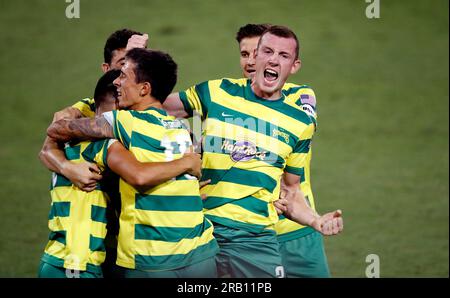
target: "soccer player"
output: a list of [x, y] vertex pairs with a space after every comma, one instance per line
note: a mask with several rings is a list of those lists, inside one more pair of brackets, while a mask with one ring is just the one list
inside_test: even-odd
[[[39, 156], [43, 164], [52, 171], [66, 177], [76, 186], [85, 191], [91, 191], [95, 189], [98, 181], [102, 178], [98, 173], [99, 169], [95, 163], [86, 162], [74, 163], [68, 160], [63, 151], [59, 149], [57, 144], [47, 137]], [[103, 53], [104, 59], [101, 68], [104, 73], [113, 69], [119, 69], [123, 66], [127, 47], [146, 47], [148, 39], [148, 35], [129, 29], [121, 29], [112, 33], [106, 41]], [[115, 265], [117, 245], [118, 225], [118, 213], [120, 213], [120, 200], [112, 198], [107, 207], [108, 225], [108, 233], [106, 243], [107, 255], [106, 260], [103, 264], [103, 269], [104, 277], [112, 277], [114, 274], [113, 269]], [[63, 110], [55, 113], [53, 121], [65, 118], [91, 117], [95, 116], [95, 100], [91, 98], [86, 98]]]
[[[107, 228], [106, 206], [114, 196], [118, 196], [118, 190], [114, 186], [116, 178], [111, 175], [105, 176], [92, 192], [86, 193], [75, 186], [64, 176], [53, 172], [50, 194], [51, 193], [52, 203], [49, 218], [49, 227], [51, 231], [48, 244], [42, 257], [38, 275], [42, 277], [87, 277], [103, 277], [101, 266], [105, 259], [105, 239]], [[107, 147], [107, 140], [92, 142], [82, 142], [65, 146], [64, 151], [66, 157], [74, 163], [87, 162], [96, 163], [101, 170], [105, 169], [104, 154]], [[97, 114], [115, 109], [117, 93], [112, 83], [121, 72], [117, 70], [108, 72], [99, 79], [94, 94], [96, 100]]]
[[[190, 117], [196, 110], [206, 122], [204, 130], [203, 179], [211, 179], [211, 184], [206, 186], [201, 190], [208, 196], [204, 203], [205, 214], [215, 225], [215, 236], [219, 243], [220, 251], [217, 257], [219, 276], [244, 277], [285, 277], [278, 242], [273, 226], [279, 219], [273, 202], [279, 198], [281, 178], [284, 174], [284, 191], [293, 194], [298, 191], [302, 174], [302, 168], [309, 153], [311, 140], [315, 130], [314, 122], [306, 113], [287, 104], [282, 89], [288, 77], [300, 69], [300, 61], [298, 57], [299, 47], [296, 35], [288, 27], [272, 26], [266, 30], [260, 39], [255, 58], [254, 79], [228, 79], [210, 80], [194, 86], [183, 92], [171, 94], [163, 105], [170, 113], [179, 117]], [[301, 212], [292, 212], [291, 208], [284, 210], [293, 220], [312, 227], [325, 234], [338, 234], [342, 229], [342, 220], [338, 211], [319, 216], [301, 200], [296, 200], [296, 206], [302, 208]]]
[[[124, 277], [215, 277], [217, 273], [214, 258], [218, 250], [218, 245], [213, 236], [213, 225], [204, 215], [198, 180], [188, 175], [180, 175], [175, 178], [144, 191], [131, 185], [121, 178], [120, 187], [122, 210], [120, 217], [120, 225], [117, 263]], [[116, 138], [141, 162], [162, 162], [179, 159], [191, 145], [189, 133], [180, 121], [169, 115], [162, 109], [162, 104], [173, 88], [176, 82], [176, 65], [169, 55], [161, 52], [142, 49], [132, 49], [126, 55], [125, 64], [122, 68], [120, 77], [115, 81], [119, 96], [119, 105], [122, 110], [104, 114], [94, 119], [85, 118], [69, 120], [63, 119], [55, 122], [48, 128], [48, 135], [61, 141], [67, 141], [71, 139], [96, 138]], [[108, 165], [115, 171], [110, 164], [110, 158], [108, 153]], [[165, 174], [154, 171], [154, 175]]]
[[[274, 225], [280, 244], [280, 251], [287, 277], [329, 277], [330, 275], [323, 244], [323, 239], [321, 234], [310, 227], [300, 225], [280, 214], [280, 221]], [[267, 24], [247, 24], [240, 28], [236, 35], [236, 39], [238, 43], [240, 52], [240, 64], [244, 77], [252, 79], [255, 72], [255, 60], [254, 56], [260, 37], [266, 29], [271, 26]], [[283, 93], [286, 97], [285, 102], [295, 108], [302, 109], [310, 116], [316, 124], [316, 101], [314, 91], [309, 87], [305, 85], [298, 86], [298, 85], [287, 83], [283, 87]], [[315, 211], [315, 203], [311, 187], [310, 176], [310, 166], [312, 151], [310, 150], [305, 160], [305, 164], [301, 171], [300, 188], [309, 204]]]
[[[138, 187], [148, 187], [159, 184], [187, 172], [196, 176], [200, 176], [201, 161], [196, 154], [187, 153], [182, 158], [170, 162], [145, 164], [138, 162], [131, 153], [118, 143], [112, 145], [106, 140], [92, 142], [82, 142], [65, 146], [64, 151], [67, 158], [74, 162], [78, 163], [83, 161], [94, 162], [102, 169], [104, 175], [94, 191], [87, 193], [74, 186], [67, 178], [62, 175], [54, 173], [51, 186], [52, 205], [49, 217], [50, 238], [41, 261], [39, 277], [102, 277], [104, 269], [100, 267], [105, 259], [105, 255], [113, 251], [105, 251], [107, 230], [111, 228], [106, 208], [113, 198], [117, 199], [119, 192], [118, 178], [110, 170], [106, 171], [109, 166], [133, 186]], [[116, 109], [117, 97], [117, 91], [112, 82], [120, 75], [120, 70], [110, 70], [99, 79], [94, 94], [97, 115]]]

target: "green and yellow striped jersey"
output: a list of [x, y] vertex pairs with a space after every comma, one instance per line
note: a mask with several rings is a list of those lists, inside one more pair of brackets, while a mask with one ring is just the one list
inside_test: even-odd
[[[308, 85], [301, 85], [301, 86], [289, 83], [286, 83], [283, 87], [283, 93], [286, 97], [285, 102], [294, 108], [303, 110], [307, 113], [317, 126], [316, 101], [315, 92]], [[275, 230], [278, 236], [279, 241], [283, 242], [301, 237], [311, 233], [315, 230], [310, 227], [306, 227], [290, 220], [281, 215], [280, 214], [278, 223], [275, 224]], [[312, 155], [312, 148], [311, 148], [305, 160], [300, 180], [300, 188], [304, 194], [309, 205], [315, 210], [315, 203], [311, 186], [310, 171], [310, 167]]]
[[305, 161], [310, 150], [310, 144], [314, 131], [314, 123], [305, 112], [286, 103], [284, 93], [279, 100], [270, 101], [258, 97], [252, 92], [250, 79], [220, 79], [203, 82], [179, 94], [187, 114], [192, 115], [195, 109], [206, 121], [203, 140], [203, 180], [211, 179], [211, 184], [201, 188], [208, 196], [204, 203], [204, 212], [210, 220], [219, 224], [252, 232], [259, 232], [267, 228], [273, 229], [273, 225], [279, 220], [273, 203], [279, 196], [281, 175], [284, 171], [302, 176]]
[[[117, 264], [130, 269], [151, 270], [169, 270], [183, 267], [214, 256], [218, 251], [218, 246], [213, 234], [213, 227], [210, 221], [206, 219], [202, 211], [202, 201], [200, 197], [198, 180], [194, 177], [184, 174], [150, 189], [145, 192], [141, 192], [120, 179], [120, 189], [122, 205], [118, 243], [118, 253]], [[192, 144], [189, 133], [184, 127], [182, 122], [167, 114], [163, 109], [150, 108], [144, 111], [124, 110], [112, 112], [111, 120], [115, 137], [141, 162], [164, 162], [180, 158]]]
[[95, 103], [94, 99], [86, 98], [85, 98], [72, 105], [72, 107], [77, 109], [81, 112], [84, 117], [88, 117], [91, 118], [95, 117]]
[[[51, 231], [42, 260], [53, 265], [73, 270], [88, 271], [101, 273], [100, 265], [105, 261], [105, 245], [104, 241], [107, 230], [107, 221], [106, 210], [109, 198], [104, 186], [109, 182], [104, 179], [98, 184], [96, 190], [88, 193], [77, 188], [65, 176], [53, 173], [50, 193], [52, 200], [48, 226]], [[100, 169], [105, 170], [108, 139], [94, 142], [82, 142], [73, 146], [66, 145], [65, 151], [66, 159], [79, 164], [84, 161], [96, 163]]]

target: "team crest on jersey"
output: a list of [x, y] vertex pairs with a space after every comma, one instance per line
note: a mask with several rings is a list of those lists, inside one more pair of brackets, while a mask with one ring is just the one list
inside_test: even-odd
[[256, 145], [250, 141], [244, 140], [237, 141], [233, 143], [225, 139], [222, 144], [222, 150], [230, 154], [230, 158], [235, 162], [241, 161], [242, 162], [248, 161], [256, 157], [262, 160], [265, 160], [267, 152], [263, 151], [258, 151]]

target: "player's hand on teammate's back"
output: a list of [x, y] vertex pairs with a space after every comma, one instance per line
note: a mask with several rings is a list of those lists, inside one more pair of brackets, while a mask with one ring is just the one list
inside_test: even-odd
[[343, 231], [343, 224], [342, 211], [340, 210], [335, 210], [337, 211], [330, 212], [323, 215], [319, 218], [318, 218], [311, 223], [311, 227], [312, 227], [326, 236], [336, 235]]
[[126, 51], [128, 51], [134, 48], [146, 48], [148, 43], [148, 34], [139, 35], [137, 34], [133, 34], [129, 39], [127, 44]]
[[97, 165], [93, 163], [85, 162], [80, 163], [76, 164], [69, 161], [63, 166], [62, 174], [72, 182], [76, 186], [80, 189], [84, 191], [89, 192], [95, 190], [97, 183], [102, 177], [100, 173], [101, 172]]

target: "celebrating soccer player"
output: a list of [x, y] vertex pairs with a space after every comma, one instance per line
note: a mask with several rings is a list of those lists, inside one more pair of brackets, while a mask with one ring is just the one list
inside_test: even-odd
[[207, 81], [194, 86], [183, 92], [173, 94], [164, 102], [164, 106], [172, 114], [181, 117], [192, 116], [195, 110], [207, 121], [204, 130], [203, 179], [211, 179], [211, 184], [202, 189], [208, 196], [204, 203], [205, 215], [214, 223], [216, 236], [221, 249], [217, 257], [219, 276], [246, 277], [285, 277], [277, 239], [273, 226], [278, 220], [278, 215], [273, 202], [279, 199], [281, 178], [284, 174], [284, 183], [283, 190], [290, 202], [284, 210], [289, 217], [299, 223], [308, 225], [325, 234], [336, 234], [342, 230], [342, 220], [338, 211], [320, 216], [307, 206], [304, 200], [298, 200], [297, 196], [304, 165], [309, 153], [311, 140], [315, 130], [314, 120], [305, 112], [286, 103], [282, 89], [288, 77], [300, 68], [298, 39], [290, 29], [280, 26], [271, 26], [261, 35], [255, 57], [254, 79], [223, 79]]
[[[280, 245], [280, 250], [286, 274], [286, 277], [329, 277], [330, 275], [326, 257], [323, 245], [323, 239], [321, 234], [310, 227], [300, 225], [290, 220], [283, 215], [280, 215], [280, 220], [275, 225], [275, 229]], [[240, 28], [236, 35], [236, 39], [238, 43], [240, 52], [240, 65], [244, 77], [251, 79], [255, 72], [255, 59], [254, 55], [260, 38], [263, 33], [271, 25], [267, 24], [247, 24]], [[283, 93], [286, 97], [285, 102], [295, 108], [304, 110], [312, 119], [316, 124], [316, 100], [314, 92], [309, 86], [286, 83], [283, 87]], [[310, 165], [312, 153], [312, 149], [310, 149], [304, 165], [300, 172], [300, 187], [309, 205], [315, 210], [315, 203], [311, 187], [310, 170]]]
[[[119, 230], [117, 263], [124, 277], [216, 277], [215, 256], [218, 250], [217, 243], [213, 236], [213, 225], [204, 216], [198, 181], [195, 177], [184, 174], [146, 190], [142, 190], [121, 179], [120, 188], [122, 207]], [[176, 83], [176, 65], [169, 55], [161, 52], [142, 49], [132, 49], [126, 55], [125, 64], [122, 68], [120, 77], [114, 82], [118, 89], [119, 105], [122, 110], [104, 114], [94, 119], [87, 118], [70, 120], [64, 119], [54, 122], [48, 129], [49, 136], [61, 141], [90, 138], [116, 138], [141, 162], [160, 163], [180, 159], [192, 145], [189, 134], [180, 121], [169, 115], [162, 109], [162, 104]], [[112, 170], [127, 170], [127, 166], [120, 168], [120, 159], [115, 159], [117, 167], [113, 167], [109, 152], [117, 144], [112, 144], [108, 150], [107, 163]], [[153, 171], [153, 176], [166, 174]]]

